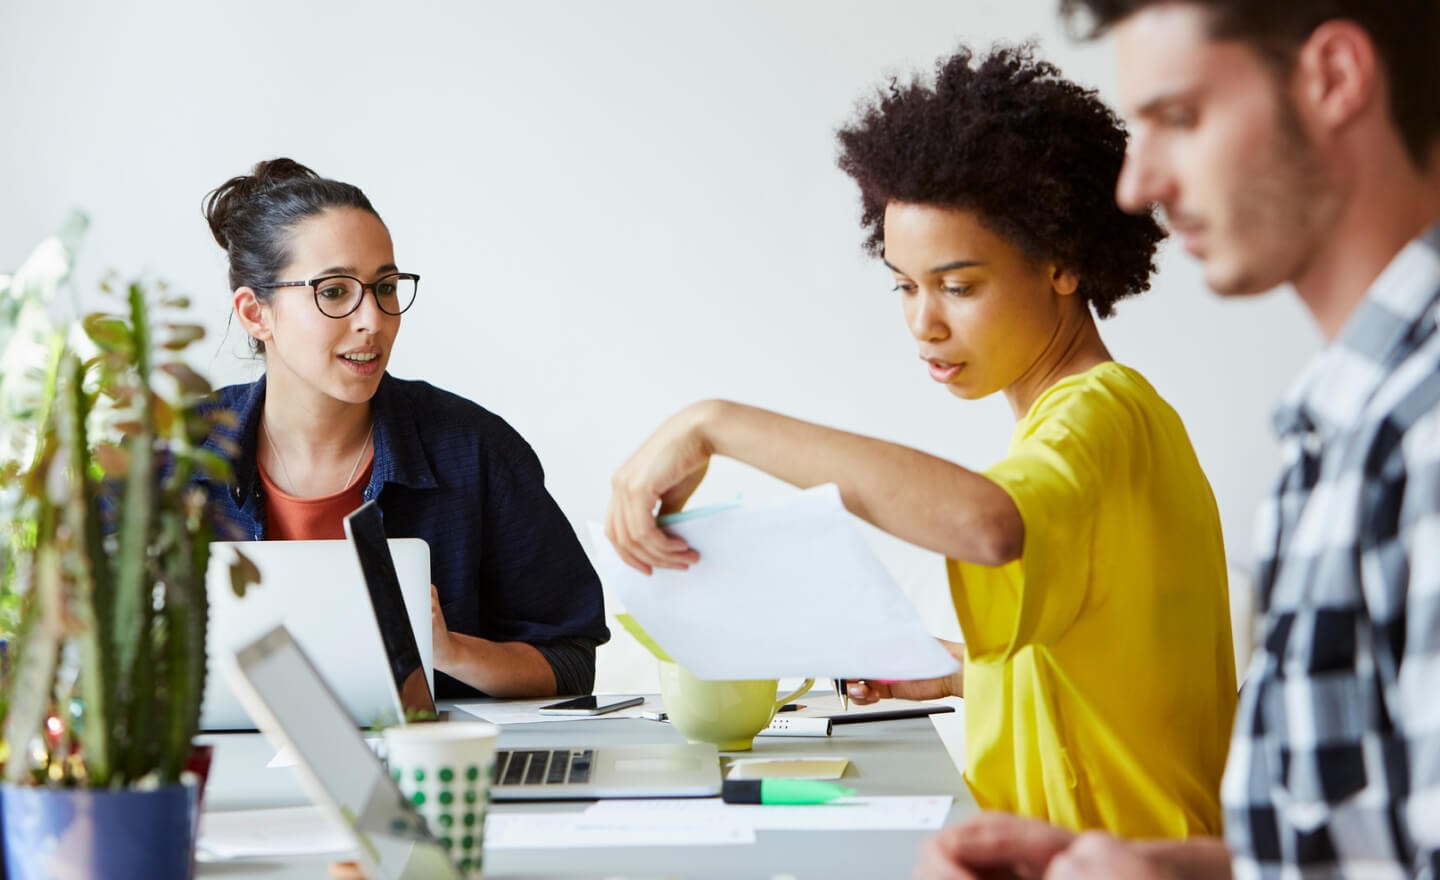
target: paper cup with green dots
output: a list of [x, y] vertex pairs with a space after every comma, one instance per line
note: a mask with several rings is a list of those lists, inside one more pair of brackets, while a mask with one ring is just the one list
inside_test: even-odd
[[471, 877], [480, 877], [483, 865], [483, 833], [499, 727], [487, 722], [457, 721], [413, 724], [387, 728], [383, 731], [389, 769], [403, 792], [424, 819], [434, 837], [445, 847], [457, 867]]

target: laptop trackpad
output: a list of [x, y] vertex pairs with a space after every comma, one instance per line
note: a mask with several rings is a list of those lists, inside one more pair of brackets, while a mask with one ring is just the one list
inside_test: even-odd
[[616, 770], [627, 775], [651, 775], [672, 773], [678, 771], [693, 771], [701, 766], [701, 762], [693, 759], [682, 758], [646, 757], [619, 757], [613, 762]]

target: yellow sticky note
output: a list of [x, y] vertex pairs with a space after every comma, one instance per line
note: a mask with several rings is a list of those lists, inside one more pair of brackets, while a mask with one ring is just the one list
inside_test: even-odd
[[831, 756], [770, 758], [743, 758], [731, 760], [726, 776], [730, 779], [841, 779], [850, 762], [848, 758]]

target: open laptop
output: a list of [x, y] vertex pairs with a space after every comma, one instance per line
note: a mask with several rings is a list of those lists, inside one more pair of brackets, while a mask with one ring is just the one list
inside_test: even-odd
[[721, 788], [718, 751], [712, 744], [664, 744], [513, 748], [496, 750], [496, 778], [490, 791], [493, 801], [641, 798], [709, 797], [719, 795]]
[[[426, 617], [423, 624], [414, 622], [384, 529], [382, 515], [376, 501], [370, 500], [344, 518], [344, 528], [358, 558], [367, 588], [373, 614], [387, 659], [394, 693], [401, 710], [399, 721], [434, 720], [438, 717], [430, 686], [431, 674], [426, 668], [432, 640], [430, 616]], [[416, 627], [423, 629], [427, 651], [422, 655]]]
[[[313, 799], [330, 809], [359, 835], [384, 834], [399, 817], [395, 799], [404, 799], [313, 663], [282, 625], [235, 651], [225, 665], [235, 691], [273, 746], [296, 757], [301, 781]], [[712, 745], [656, 744], [533, 749], [502, 749], [496, 754], [522, 770], [512, 780], [503, 762], [497, 761], [498, 782], [491, 787], [491, 800], [594, 799], [604, 797], [673, 797], [718, 795], [721, 783], [717, 750]], [[408, 831], [401, 839], [413, 845], [416, 836]], [[583, 767], [577, 773], [578, 756], [584, 756]]]
[[[305, 649], [339, 699], [352, 724], [363, 727], [403, 718], [407, 706], [400, 701], [389, 653], [384, 646], [362, 560], [376, 555], [364, 549], [368, 541], [352, 535], [350, 540], [313, 541], [215, 542], [206, 579], [209, 604], [208, 671], [199, 729], [204, 731], [255, 730], [256, 725], [219, 670], [236, 649], [282, 623]], [[404, 658], [407, 670], [411, 670], [417, 653], [425, 681], [424, 700], [430, 700], [429, 681], [432, 675], [430, 561], [428, 544], [418, 539], [393, 539], [387, 542], [392, 571], [399, 586], [414, 651]], [[229, 564], [237, 550], [254, 562], [261, 572], [261, 583], [237, 598], [230, 587]], [[401, 617], [390, 610], [386, 618]]]
[[[529, 800], [709, 796], [720, 793], [720, 781], [717, 750], [709, 745], [664, 744], [636, 746], [505, 748], [497, 750], [496, 777], [491, 790], [491, 800]], [[434, 707], [428, 678], [419, 672], [415, 634], [403, 611], [401, 589], [388, 556], [380, 511], [370, 501], [346, 517], [345, 527], [361, 559], [394, 686], [411, 719]]]
[[237, 696], [275, 748], [298, 757], [296, 770], [309, 796], [352, 834], [366, 877], [395, 880], [460, 879], [460, 873], [373, 752], [343, 706], [292, 635], [282, 624], [227, 656], [224, 668]]

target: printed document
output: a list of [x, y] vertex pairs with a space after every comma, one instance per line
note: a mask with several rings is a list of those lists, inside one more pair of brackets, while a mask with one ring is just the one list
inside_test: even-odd
[[904, 680], [937, 677], [953, 672], [959, 665], [927, 631], [919, 615], [842, 505], [838, 488], [829, 483], [771, 503], [727, 507], [707, 515], [692, 515], [665, 527], [698, 550], [702, 559], [687, 570], [658, 570], [647, 576], [624, 564], [596, 524], [591, 526], [602, 577], [648, 634], [683, 667], [702, 679], [762, 679], [794, 676]]

